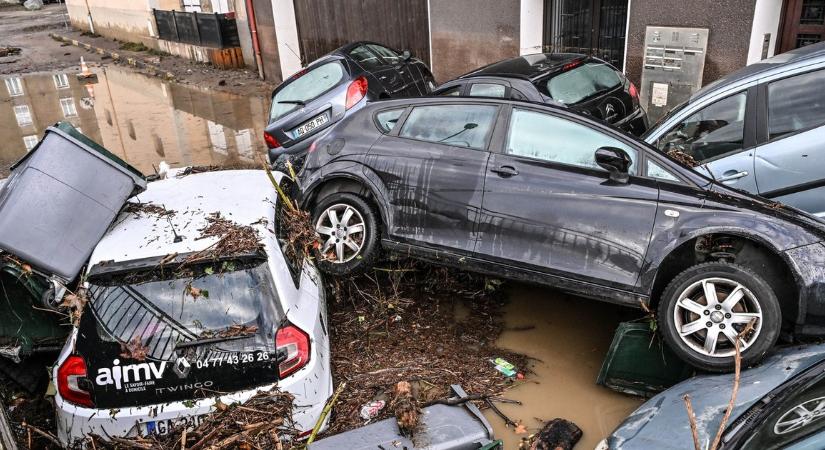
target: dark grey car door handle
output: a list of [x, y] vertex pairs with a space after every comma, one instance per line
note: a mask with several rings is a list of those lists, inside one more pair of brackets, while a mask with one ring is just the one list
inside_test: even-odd
[[518, 171], [515, 167], [507, 165], [499, 166], [500, 167], [491, 168], [490, 171], [496, 173], [500, 176], [505, 178], [511, 176], [518, 175]]

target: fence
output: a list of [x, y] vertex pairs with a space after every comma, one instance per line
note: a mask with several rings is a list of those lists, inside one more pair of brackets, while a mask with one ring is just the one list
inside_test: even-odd
[[153, 9], [156, 25], [160, 39], [202, 46], [223, 48], [236, 47], [240, 46], [235, 19], [219, 13], [214, 14], [194, 12], [168, 11]]

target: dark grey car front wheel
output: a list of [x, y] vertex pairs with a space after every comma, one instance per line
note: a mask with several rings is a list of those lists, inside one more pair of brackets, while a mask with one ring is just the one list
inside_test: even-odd
[[312, 219], [315, 230], [320, 237], [318, 260], [318, 267], [324, 272], [335, 275], [347, 275], [359, 272], [371, 266], [377, 258], [380, 251], [380, 233], [378, 216], [371, 204], [361, 197], [350, 193], [336, 193], [323, 198], [313, 210]]
[[[781, 324], [781, 313], [778, 300], [771, 286], [760, 276], [748, 268], [725, 262], [710, 262], [691, 267], [676, 276], [664, 291], [658, 307], [658, 321], [663, 337], [673, 351], [682, 359], [697, 368], [705, 371], [722, 372], [733, 370], [735, 361], [735, 342], [739, 339], [743, 368], [758, 363], [773, 346], [778, 338]], [[753, 330], [742, 333], [750, 322]]]

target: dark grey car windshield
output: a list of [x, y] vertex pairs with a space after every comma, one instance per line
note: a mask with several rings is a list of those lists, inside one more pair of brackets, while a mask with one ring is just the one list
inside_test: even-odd
[[606, 63], [594, 62], [588, 62], [577, 67], [566, 71], [538, 83], [539, 90], [553, 99], [564, 104], [574, 104], [611, 90], [621, 85], [622, 80], [616, 70]]
[[137, 273], [109, 280], [91, 280], [90, 299], [99, 324], [111, 338], [121, 342], [129, 342], [137, 337], [149, 348], [150, 356], [161, 359], [169, 358], [177, 343], [238, 334], [244, 332], [253, 335], [277, 322], [276, 295], [266, 261], [257, 260], [253, 262], [225, 261], [202, 266], [169, 276]]
[[313, 68], [298, 78], [291, 81], [278, 91], [273, 98], [270, 114], [270, 122], [276, 120], [292, 111], [317, 98], [335, 86], [344, 78], [345, 72], [343, 67], [339, 62], [335, 61]]

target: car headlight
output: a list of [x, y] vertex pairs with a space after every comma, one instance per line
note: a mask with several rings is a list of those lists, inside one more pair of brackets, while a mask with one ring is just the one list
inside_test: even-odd
[[609, 450], [609, 449], [606, 437], [605, 439], [602, 440], [596, 445], [595, 450]]

